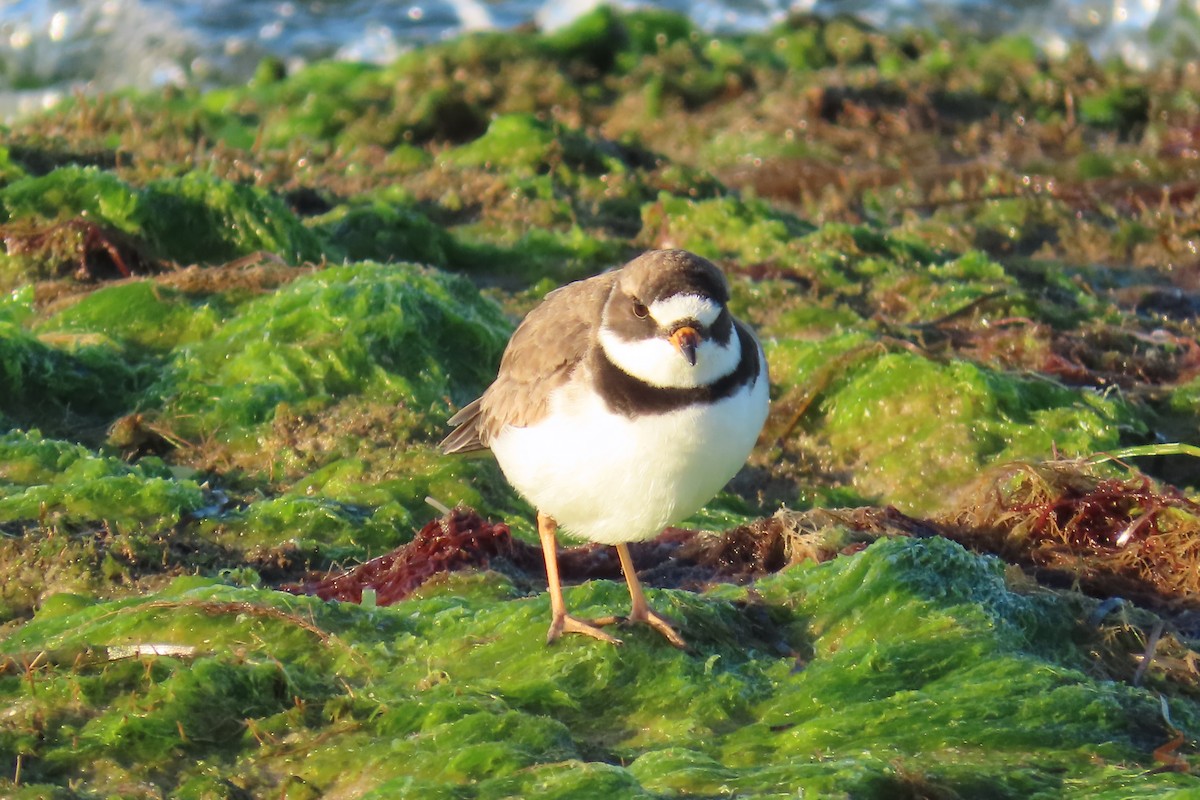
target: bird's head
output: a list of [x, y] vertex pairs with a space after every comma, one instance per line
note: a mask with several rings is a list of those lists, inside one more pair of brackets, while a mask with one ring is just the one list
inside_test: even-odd
[[707, 260], [681, 249], [646, 252], [622, 268], [605, 304], [600, 331], [600, 344], [608, 358], [619, 368], [646, 383], [658, 387], [691, 388], [707, 385], [736, 370], [740, 356], [740, 344], [727, 305], [729, 288], [720, 270]]

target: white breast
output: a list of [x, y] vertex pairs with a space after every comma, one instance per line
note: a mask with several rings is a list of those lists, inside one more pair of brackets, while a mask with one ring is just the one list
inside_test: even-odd
[[764, 423], [769, 405], [766, 366], [760, 354], [761, 368], [757, 382], [716, 403], [690, 406], [672, 412], [628, 417], [611, 413], [590, 389], [590, 381], [572, 381], [553, 398], [550, 415], [536, 424], [525, 428], [507, 427], [490, 444], [509, 482], [538, 509], [554, 517], [566, 531], [587, 539], [609, 544], [652, 538], [666, 526], [693, 514], [708, 502], [744, 464]]

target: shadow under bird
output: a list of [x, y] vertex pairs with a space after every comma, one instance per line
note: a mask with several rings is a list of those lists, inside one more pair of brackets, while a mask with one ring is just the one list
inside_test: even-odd
[[744, 464], [766, 419], [769, 403], [767, 365], [757, 338], [728, 310], [729, 287], [720, 269], [705, 259], [681, 249], [646, 252], [621, 268], [555, 289], [527, 315], [507, 344], [496, 379], [483, 394], [448, 420], [454, 429], [441, 444], [446, 454], [491, 449], [508, 481], [538, 510], [537, 525], [545, 558], [552, 613], [548, 643], [565, 633], [580, 633], [618, 645], [621, 641], [602, 629], [623, 618], [580, 619], [567, 613], [558, 572], [556, 532], [559, 525], [580, 538], [615, 546], [633, 602], [626, 621], [647, 623], [680, 648], [685, 644], [668, 620], [648, 606], [627, 543], [654, 538], [663, 528], [700, 510]]

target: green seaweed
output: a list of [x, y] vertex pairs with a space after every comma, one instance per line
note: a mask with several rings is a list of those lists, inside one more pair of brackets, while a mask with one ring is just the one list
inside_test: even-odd
[[75, 420], [86, 420], [91, 424], [104, 424], [131, 407], [153, 378], [147, 366], [132, 359], [118, 343], [100, 333], [47, 335], [47, 342], [31, 334], [20, 324], [0, 318], [0, 375], [5, 387], [0, 396], [0, 410], [30, 426], [42, 426], [55, 430]]
[[541, 41], [543, 47], [559, 59], [582, 61], [601, 71], [606, 71], [612, 68], [620, 51], [626, 45], [624, 19], [607, 5], [602, 5], [577, 17], [568, 24], [547, 34]]
[[642, 213], [643, 235], [670, 242], [711, 259], [732, 259], [746, 265], [783, 259], [793, 238], [810, 231], [809, 226], [789, 215], [776, 211], [763, 202], [726, 197], [696, 201], [662, 192], [656, 202], [644, 207]]
[[1102, 94], [1094, 94], [1080, 99], [1079, 109], [1081, 118], [1090, 124], [1116, 129], [1127, 136], [1138, 126], [1143, 126], [1147, 123], [1150, 110], [1150, 97], [1145, 88], [1140, 86], [1114, 86]]
[[136, 233], [140, 227], [138, 220], [139, 199], [136, 191], [113, 174], [93, 167], [65, 166], [46, 175], [27, 177], [9, 184], [0, 192], [0, 203], [3, 207], [6, 221], [32, 216], [53, 219], [63, 216], [85, 216], [103, 221], [127, 233]]
[[184, 342], [201, 339], [215, 328], [219, 317], [216, 309], [205, 303], [194, 304], [180, 292], [146, 279], [98, 289], [46, 319], [40, 320], [35, 329], [40, 333], [86, 334], [103, 329], [109, 337], [124, 346], [134, 346], [156, 353], [166, 352]]
[[[382, 67], [323, 60], [296, 70], [267, 58], [247, 85], [72, 98], [7, 126], [0, 166], [0, 795], [19, 797], [721, 797], [1146, 797], [1193, 794], [1198, 719], [1190, 622], [1167, 608], [1156, 656], [1145, 659], [1156, 588], [1087, 582], [1087, 590], [1138, 598], [1096, 623], [1097, 602], [1075, 592], [1040, 590], [1027, 574], [929, 535], [939, 524], [882, 508], [828, 510], [876, 503], [916, 512], [937, 508], [986, 469], [1077, 456], [1150, 441], [1189, 442], [1196, 436], [1195, 153], [1198, 73], [1171, 65], [1145, 74], [1092, 59], [1080, 45], [1052, 55], [1021, 35], [983, 41], [959, 30], [879, 32], [857, 22], [796, 13], [766, 33], [715, 36], [673, 12], [599, 7], [556, 32], [490, 32], [424, 45]], [[926, 539], [878, 542], [859, 553], [697, 593], [650, 589], [652, 603], [678, 622], [692, 649], [678, 653], [636, 625], [619, 651], [573, 636], [545, 648], [549, 604], [534, 575], [498, 559], [487, 569], [436, 576], [396, 607], [327, 603], [272, 591], [401, 545], [443, 505], [471, 504], [534, 543], [533, 510], [509, 488], [493, 459], [444, 458], [435, 449], [450, 415], [489, 384], [511, 325], [556, 285], [620, 264], [646, 247], [688, 247], [717, 261], [731, 279], [734, 312], [754, 325], [770, 358], [774, 415], [750, 467], [686, 525], [755, 533], [784, 525], [757, 517], [780, 502], [842, 519], [889, 519]], [[1179, 505], [1198, 482], [1193, 458], [1141, 459], [1156, 478], [1133, 476]], [[582, 615], [620, 612], [630, 600], [619, 580], [567, 587], [568, 605]], [[822, 556], [852, 552], [875, 534], [837, 524], [822, 533]], [[986, 548], [990, 532], [956, 527], [957, 539]], [[643, 578], [674, 581], [673, 564]]]
[[97, 455], [76, 444], [43, 438], [37, 431], [0, 433], [0, 521], [35, 520], [46, 522], [80, 522], [105, 520], [115, 524], [149, 523], [170, 525], [202, 504], [201, 490], [193, 481], [176, 479], [160, 460], [145, 459], [137, 465], [130, 466], [113, 457]]
[[5, 185], [21, 178], [26, 177], [26, 171], [22, 168], [20, 164], [14, 162], [12, 156], [10, 148], [6, 146], [0, 146], [0, 185]]
[[[45, 277], [54, 274], [60, 261], [68, 260], [72, 249], [81, 260], [91, 248], [87, 225], [101, 225], [133, 238], [155, 257], [185, 264], [222, 262], [261, 251], [274, 253], [293, 263], [321, 259], [321, 243], [278, 198], [261, 189], [224, 180], [198, 172], [154, 181], [141, 188], [133, 187], [110, 172], [68, 164], [42, 176], [21, 178], [0, 190], [3, 220], [11, 225], [20, 222], [35, 226], [24, 235], [30, 243], [17, 250], [10, 246], [0, 262], [6, 283], [19, 283], [22, 276]], [[71, 219], [82, 223], [72, 228]]]
[[[681, 621], [695, 648], [688, 653], [665, 649], [650, 632], [631, 631], [622, 651], [579, 639], [543, 646], [546, 598], [521, 598], [504, 577], [451, 581], [391, 608], [367, 608], [183, 579], [154, 596], [110, 603], [50, 605], [0, 644], [0, 653], [100, 648], [142, 643], [198, 648], [190, 656], [152, 656], [100, 670], [53, 666], [40, 672], [37, 690], [18, 677], [0, 678], [0, 692], [25, 710], [4, 720], [3, 739], [27, 754], [29, 781], [72, 775], [101, 791], [124, 780], [155, 779], [169, 786], [199, 786], [202, 775], [239, 773], [242, 788], [255, 792], [275, 781], [367, 796], [629, 796], [704, 797], [722, 789], [763, 797], [805, 790], [888, 798], [917, 785], [996, 796], [1114, 796], [1133, 784], [1145, 792], [1192, 785], [1189, 775], [1146, 773], [1153, 749], [1171, 736], [1154, 693], [1089, 675], [1096, 666], [1062, 638], [1089, 639], [1076, 605], [1051, 594], [1017, 595], [1005, 584], [1003, 565], [944, 540], [882, 540], [856, 556], [786, 571], [757, 583], [756, 602], [780, 627], [785, 643], [759, 638], [742, 605], [747, 590], [728, 587], [714, 593], [654, 592], [656, 602]], [[572, 588], [567, 600], [581, 611], [621, 600], [625, 587], [599, 581]], [[63, 692], [81, 699], [48, 737], [18, 739]], [[1198, 720], [1194, 700], [1172, 698], [1175, 725]], [[793, 648], [809, 653], [799, 669]]]
[[556, 169], [561, 163], [563, 168], [595, 173], [624, 171], [624, 163], [603, 152], [582, 135], [560, 130], [539, 120], [531, 114], [508, 114], [493, 119], [484, 135], [473, 141], [443, 153], [440, 159], [446, 164], [464, 167], [484, 167], [488, 169], [510, 171], [519, 174], [535, 174], [541, 171]]
[[181, 430], [235, 440], [253, 437], [254, 426], [272, 419], [283, 402], [311, 412], [353, 394], [423, 412], [432, 407], [444, 408], [447, 396], [465, 398], [485, 386], [507, 333], [507, 324], [494, 306], [484, 301], [464, 281], [408, 265], [361, 264], [321, 271], [297, 280], [270, 295], [248, 301], [207, 339], [178, 348], [156, 391], [163, 395], [165, 411]]
[[470, 256], [463, 268], [472, 273], [501, 275], [505, 279], [531, 283], [549, 276], [560, 283], [587, 277], [622, 262], [627, 246], [621, 241], [593, 235], [579, 226], [573, 226], [564, 231], [535, 228], [527, 231], [499, 230], [474, 226], [457, 230], [462, 245], [469, 249]]
[[466, 260], [460, 254], [461, 248], [453, 237], [417, 210], [379, 201], [369, 203], [342, 205], [311, 221], [311, 227], [328, 241], [330, 246], [352, 261], [375, 260], [383, 262], [403, 261], [445, 267], [455, 266]]
[[321, 260], [321, 243], [299, 221], [279, 199], [260, 189], [210, 177], [200, 173], [190, 173], [176, 179], [168, 179], [150, 184], [141, 192], [142, 226], [149, 243], [166, 257], [184, 264], [221, 262], [260, 251], [275, 253], [290, 263]]
[[888, 501], [913, 512], [937, 508], [954, 488], [965, 486], [987, 464], [1014, 460], [1086, 455], [1118, 446], [1123, 436], [1144, 431], [1145, 424], [1132, 407], [1119, 399], [1067, 388], [1053, 382], [1016, 376], [957, 360], [944, 364], [907, 352], [890, 352], [861, 335], [850, 334], [815, 344], [797, 342], [771, 349], [773, 375], [786, 385], [817, 384], [817, 407], [806, 423], [834, 459], [852, 468], [854, 490], [868, 497], [888, 496]]
[[[446, 506], [465, 505], [501, 515], [513, 514], [514, 499], [511, 490], [479, 461], [444, 459], [425, 446], [396, 449], [383, 446], [366, 457], [342, 457], [332, 452], [320, 468], [308, 470], [280, 496], [256, 500], [243, 510], [220, 514], [204, 524], [203, 538], [220, 545], [251, 553], [287, 548], [303, 555], [307, 563], [323, 567], [350, 559], [362, 562], [404, 543], [436, 513], [427, 498]], [[528, 522], [519, 527], [529, 530]]]
[[819, 25], [798, 25], [794, 27], [786, 25], [763, 35], [765, 45], [769, 39], [770, 50], [788, 70], [813, 70], [828, 66], [832, 61]]

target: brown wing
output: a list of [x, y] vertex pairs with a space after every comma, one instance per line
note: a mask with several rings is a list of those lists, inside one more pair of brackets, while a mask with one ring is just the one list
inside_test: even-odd
[[487, 449], [480, 439], [480, 429], [479, 425], [481, 414], [482, 396], [471, 402], [449, 419], [447, 424], [455, 429], [440, 443], [441, 450], [446, 454], [468, 453]]
[[602, 309], [615, 279], [615, 273], [607, 273], [566, 285], [552, 292], [526, 316], [512, 336], [503, 355], [497, 378], [482, 396], [460, 410], [449, 422], [455, 429], [441, 444], [444, 453], [461, 453], [484, 449], [505, 425], [527, 426], [541, 419], [548, 412], [551, 393], [568, 380], [574, 367], [584, 359], [595, 339]]

